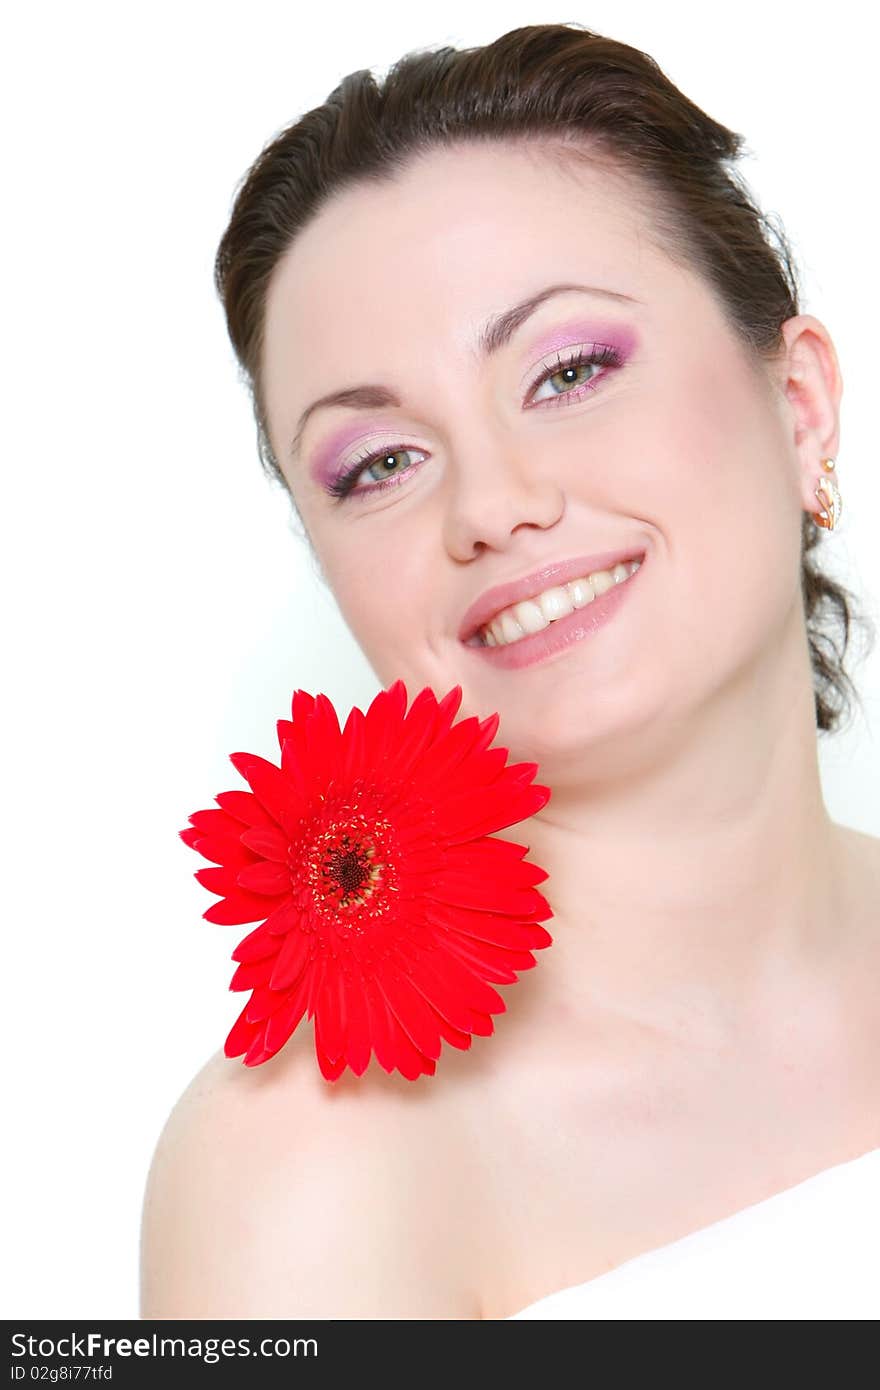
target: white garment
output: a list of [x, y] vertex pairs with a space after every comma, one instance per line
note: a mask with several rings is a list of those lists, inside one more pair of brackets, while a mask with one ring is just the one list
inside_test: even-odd
[[669, 1244], [637, 1256], [605, 1274], [549, 1294], [506, 1319], [612, 1319], [874, 1320], [880, 1317], [880, 1148], [820, 1172], [796, 1185]]

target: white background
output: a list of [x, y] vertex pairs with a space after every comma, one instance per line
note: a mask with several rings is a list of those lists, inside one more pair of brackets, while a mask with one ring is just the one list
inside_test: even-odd
[[[220, 790], [245, 786], [227, 758], [236, 749], [276, 758], [275, 719], [287, 716], [293, 688], [326, 692], [344, 717], [354, 703], [364, 708], [379, 686], [290, 526], [287, 501], [261, 474], [249, 401], [239, 382], [210, 272], [237, 182], [265, 142], [357, 68], [384, 69], [407, 49], [482, 44], [521, 24], [575, 21], [647, 50], [683, 91], [716, 118], [746, 135], [752, 153], [741, 167], [767, 210], [780, 213], [801, 265], [804, 305], [832, 331], [845, 379], [838, 470], [845, 510], [841, 529], [821, 542], [830, 566], [880, 620], [880, 460], [877, 449], [876, 70], [877, 20], [867, 6], [739, 3], [726, 11], [685, 3], [574, 4], [554, 13], [535, 3], [370, 4], [19, 4], [5, 18], [2, 65], [3, 479], [4, 706], [4, 1064], [5, 1096], [3, 1317], [120, 1318], [137, 1316], [138, 1241], [142, 1190], [155, 1140], [177, 1096], [223, 1040], [244, 998], [228, 992], [233, 947], [248, 928], [211, 926], [200, 916], [214, 899], [192, 877], [203, 864], [176, 834]], [[880, 642], [854, 673], [869, 715], [819, 748], [826, 799], [832, 818], [880, 835]]]

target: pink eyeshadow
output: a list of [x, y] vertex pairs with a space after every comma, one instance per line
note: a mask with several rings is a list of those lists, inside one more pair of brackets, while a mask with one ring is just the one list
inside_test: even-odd
[[[325, 486], [335, 478], [340, 456], [352, 441], [384, 427], [380, 421], [368, 421], [363, 417], [351, 419], [323, 440], [316, 453], [311, 466], [312, 475], [319, 484]], [[389, 423], [388, 427], [393, 433], [394, 425]]]
[[594, 319], [578, 319], [556, 326], [532, 345], [531, 356], [535, 362], [547, 354], [560, 349], [581, 344], [607, 346], [616, 348], [623, 361], [627, 360], [637, 348], [639, 339], [635, 330], [627, 325], [612, 321], [600, 322]]
[[[633, 328], [613, 320], [579, 319], [560, 326], [556, 326], [531, 345], [530, 360], [537, 367], [538, 360], [555, 351], [581, 344], [615, 347], [624, 363], [633, 353], [639, 344], [639, 336]], [[314, 457], [310, 470], [316, 482], [325, 488], [336, 478], [339, 458], [353, 440], [384, 429], [393, 434], [395, 427], [392, 421], [384, 425], [380, 417], [368, 420], [363, 416], [348, 421], [323, 440]]]

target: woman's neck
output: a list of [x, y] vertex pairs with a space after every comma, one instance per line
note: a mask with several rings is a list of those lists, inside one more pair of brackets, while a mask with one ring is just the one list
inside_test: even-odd
[[596, 1010], [642, 1020], [663, 1028], [712, 1033], [777, 1006], [787, 981], [822, 968], [827, 954], [837, 949], [847, 892], [845, 830], [831, 822], [821, 792], [811, 687], [804, 684], [800, 701], [778, 701], [778, 717], [765, 705], [763, 718], [736, 692], [728, 691], [727, 711], [718, 706], [669, 733], [664, 750], [656, 747], [656, 730], [645, 730], [642, 741], [628, 733], [625, 751], [608, 742], [584, 756], [584, 766], [568, 765], [565, 782], [542, 769], [536, 776], [554, 787], [550, 803], [530, 821], [507, 830], [503, 837], [529, 845], [529, 858], [550, 873], [540, 888], [555, 913], [545, 924], [555, 944], [541, 953], [528, 993], [569, 1017], [589, 1023]]

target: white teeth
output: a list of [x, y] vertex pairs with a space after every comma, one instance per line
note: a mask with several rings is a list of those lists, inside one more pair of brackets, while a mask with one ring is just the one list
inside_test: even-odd
[[492, 646], [508, 644], [545, 628], [553, 621], [587, 605], [618, 583], [623, 582], [641, 566], [641, 559], [618, 564], [611, 570], [600, 571], [571, 581], [563, 586], [554, 586], [534, 597], [513, 605], [494, 617], [491, 623], [479, 630], [480, 644]]

